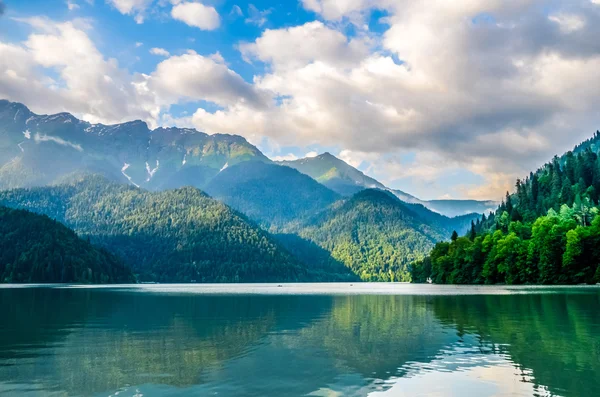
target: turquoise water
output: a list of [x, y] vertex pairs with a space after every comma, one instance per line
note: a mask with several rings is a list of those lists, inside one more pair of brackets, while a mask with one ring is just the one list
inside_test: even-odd
[[63, 396], [486, 396], [597, 396], [600, 389], [600, 289], [596, 287], [547, 288], [539, 287], [464, 287], [396, 284], [285, 284], [279, 285], [154, 285], [107, 287], [0, 286], [0, 395]]

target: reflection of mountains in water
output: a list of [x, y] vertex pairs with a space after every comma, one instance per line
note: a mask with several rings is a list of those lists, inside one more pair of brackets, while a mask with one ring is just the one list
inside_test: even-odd
[[4, 329], [0, 344], [0, 359], [4, 366], [0, 366], [0, 380], [35, 381], [55, 390], [64, 390], [71, 394], [86, 394], [115, 390], [125, 385], [163, 384], [181, 387], [211, 387], [225, 379], [234, 379], [245, 388], [244, 395], [287, 392], [286, 396], [309, 393], [331, 383], [343, 373], [353, 373], [367, 386], [371, 379], [390, 377], [405, 360], [425, 360], [436, 353], [450, 335], [442, 330], [425, 306], [411, 297], [240, 296], [160, 295], [148, 293], [117, 292], [98, 289], [0, 289], [0, 302], [7, 310], [4, 319], [11, 329]]
[[598, 341], [593, 338], [598, 322], [592, 315], [600, 305], [597, 299], [591, 308], [589, 297], [552, 295], [430, 297], [400, 296], [216, 296], [160, 294], [94, 289], [0, 289], [0, 304], [5, 310], [0, 341], [0, 384], [8, 381], [39, 384], [41, 388], [82, 395], [113, 391], [126, 385], [139, 385], [146, 392], [160, 392], [174, 386], [183, 393], [258, 396], [305, 395], [313, 392], [363, 396], [375, 390], [390, 388], [395, 377], [409, 377], [439, 370], [451, 371], [486, 367], [486, 356], [505, 357], [507, 363], [516, 362], [522, 373], [562, 395], [586, 395], [585, 390], [599, 386]]

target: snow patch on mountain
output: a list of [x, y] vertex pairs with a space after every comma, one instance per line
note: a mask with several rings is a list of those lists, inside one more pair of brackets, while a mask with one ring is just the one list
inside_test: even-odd
[[121, 173], [127, 178], [130, 183], [139, 188], [140, 186], [134, 182], [133, 182], [131, 177], [128, 175], [127, 175], [125, 171], [130, 167], [130, 164], [126, 163], [124, 163], [124, 165], [121, 169]]
[[29, 130], [25, 130], [23, 133], [24, 137], [27, 139], [31, 139], [31, 132]]
[[221, 168], [219, 172], [221, 172], [227, 168], [228, 168], [228, 163], [229, 162], [225, 163], [225, 165]]
[[23, 141], [19, 143], [18, 146], [23, 153], [25, 152], [23, 146], [22, 148], [22, 144], [26, 142], [27, 141]]
[[40, 142], [54, 142], [60, 145], [70, 147], [80, 152], [83, 152], [83, 149], [81, 145], [70, 142], [61, 138], [47, 135], [41, 135], [37, 132], [34, 136], [34, 140], [39, 143]]
[[186, 161], [187, 154], [188, 153], [184, 154], [184, 156], [182, 162], [182, 166], [186, 164], [187, 160]]
[[150, 167], [147, 161], [145, 164], [146, 166], [146, 170], [148, 174], [148, 178], [146, 180], [147, 182], [151, 180], [154, 175], [159, 168], [159, 161], [157, 158], [156, 163], [156, 167], [152, 169]]

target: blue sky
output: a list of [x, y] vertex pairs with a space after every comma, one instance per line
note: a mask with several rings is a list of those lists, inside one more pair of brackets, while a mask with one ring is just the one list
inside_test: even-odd
[[592, 134], [600, 123], [600, 46], [594, 45], [600, 32], [600, 0], [549, 1], [527, 0], [516, 2], [473, 0], [467, 3], [437, 0], [426, 3], [397, 0], [301, 0], [297, 1], [181, 0], [2, 0], [6, 7], [0, 19], [0, 97], [20, 101], [40, 113], [67, 111], [93, 122], [113, 123], [142, 118], [152, 126], [165, 125], [191, 126], [209, 133], [223, 132], [243, 135], [273, 159], [291, 159], [329, 151], [393, 188], [424, 198], [458, 198], [499, 199], [518, 177]]

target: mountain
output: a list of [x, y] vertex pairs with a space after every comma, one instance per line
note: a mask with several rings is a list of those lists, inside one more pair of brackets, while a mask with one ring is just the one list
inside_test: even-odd
[[397, 189], [390, 189], [380, 182], [372, 178], [338, 158], [327, 152], [321, 155], [290, 161], [279, 161], [278, 164], [294, 168], [318, 181], [332, 190], [344, 196], [350, 196], [364, 189], [369, 189], [373, 188], [390, 191], [401, 200], [408, 203], [420, 204], [435, 212], [451, 217], [477, 213], [481, 214], [494, 209], [499, 203], [492, 201], [462, 200], [435, 200], [427, 201], [423, 200]]
[[345, 196], [350, 196], [366, 188], [386, 189], [384, 185], [374, 179], [367, 176], [362, 172], [327, 152], [315, 157], [311, 157], [290, 161], [281, 161], [276, 163], [296, 169], [302, 173], [308, 175], [325, 186], [338, 193]]
[[409, 281], [408, 264], [423, 257], [436, 243], [448, 237], [447, 230], [437, 225], [431, 225], [408, 206], [389, 192], [375, 189], [365, 189], [348, 199], [340, 201], [327, 210], [306, 221], [302, 225], [296, 226], [296, 231], [299, 236], [316, 244], [331, 253], [333, 258], [343, 263], [364, 281]]
[[411, 271], [414, 281], [424, 281], [429, 278], [438, 283], [478, 284], [482, 283], [491, 284], [501, 283], [512, 284], [575, 284], [600, 282], [600, 220], [598, 204], [600, 188], [600, 132], [596, 132], [594, 136], [560, 157], [556, 156], [550, 161], [524, 179], [516, 181], [516, 192], [507, 195], [495, 212], [477, 222], [466, 237], [454, 236], [453, 241], [438, 243], [427, 258], [412, 264]]
[[102, 249], [95, 248], [88, 242], [79, 238], [72, 230], [46, 216], [36, 214], [23, 210], [17, 210], [0, 206], [0, 282], [17, 283], [123, 283], [134, 282], [135, 278], [129, 269], [113, 255]]
[[229, 167], [216, 175], [206, 187], [205, 191], [213, 197], [242, 212], [252, 219], [268, 227], [280, 228], [289, 223], [298, 221], [308, 216], [313, 215], [340, 199], [339, 195], [308, 176], [288, 167], [254, 161]]
[[100, 176], [87, 176], [62, 185], [28, 189], [19, 189], [0, 192], [0, 204], [12, 207], [23, 208], [50, 216], [72, 228], [79, 234], [123, 258], [141, 280], [175, 282], [193, 281], [204, 282], [268, 282], [296, 281], [310, 279], [305, 268], [296, 260], [274, 239], [240, 214], [193, 187], [154, 193], [130, 186], [113, 183]]
[[[223, 134], [208, 135], [193, 129], [181, 128], [159, 128], [151, 131], [146, 124], [140, 120], [114, 125], [92, 124], [79, 120], [67, 112], [53, 115], [37, 115], [21, 104], [0, 99], [0, 189], [49, 185], [74, 172], [99, 173], [114, 181], [127, 183], [151, 190], [161, 190], [192, 186], [203, 189], [214, 178], [229, 167], [246, 162], [272, 163], [263, 153], [240, 136]], [[391, 191], [404, 202], [422, 204], [432, 210], [448, 216], [457, 216], [474, 212], [482, 213], [494, 208], [497, 203], [486, 201], [462, 200], [442, 200], [424, 201], [402, 191], [388, 189], [384, 185], [329, 153], [325, 153], [316, 157], [276, 163], [299, 170], [342, 196], [350, 196], [365, 188], [376, 188]]]
[[222, 134], [207, 135], [193, 129], [177, 128], [159, 128], [151, 131], [143, 121], [136, 121], [114, 125], [91, 124], [77, 119], [68, 113], [52, 115], [37, 115], [21, 104], [0, 100], [0, 189], [46, 185], [69, 173], [85, 171], [102, 174], [115, 181], [126, 182], [136, 186], [156, 190], [186, 186], [202, 187], [213, 177], [228, 167], [248, 160], [270, 162], [258, 149], [239, 136]]

